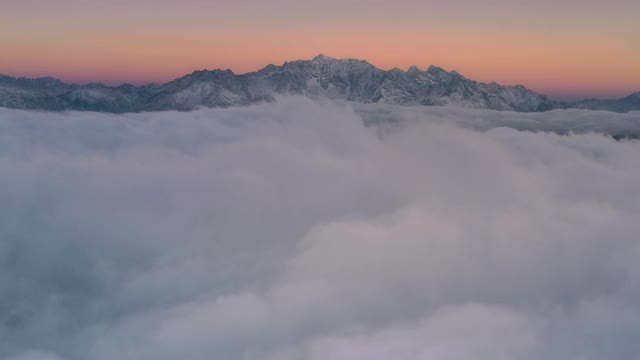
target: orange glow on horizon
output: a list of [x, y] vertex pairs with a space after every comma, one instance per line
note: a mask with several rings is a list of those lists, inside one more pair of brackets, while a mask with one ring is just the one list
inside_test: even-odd
[[415, 64], [424, 69], [433, 64], [449, 70], [456, 70], [468, 78], [485, 82], [494, 81], [504, 85], [521, 84], [541, 93], [557, 98], [601, 97], [606, 98], [621, 97], [640, 90], [640, 48], [636, 38], [625, 33], [604, 33], [598, 29], [560, 32], [544, 28], [523, 28], [501, 25], [479, 27], [475, 24], [438, 24], [427, 26], [417, 22], [398, 23], [391, 21], [372, 26], [365, 21], [346, 24], [337, 23], [327, 28], [297, 25], [258, 27], [265, 25], [258, 22], [252, 26], [211, 25], [205, 22], [183, 26], [147, 27], [130, 23], [117, 27], [81, 27], [87, 24], [56, 24], [56, 31], [48, 31], [45, 24], [26, 28], [14, 19], [0, 24], [0, 73], [13, 76], [52, 76], [70, 82], [102, 82], [112, 85], [124, 83], [142, 84], [152, 82], [163, 83], [199, 69], [229, 68], [237, 73], [255, 71], [271, 63], [279, 65], [286, 61], [311, 58], [320, 53], [339, 58], [355, 58], [364, 59], [383, 69], [398, 68], [406, 69]]

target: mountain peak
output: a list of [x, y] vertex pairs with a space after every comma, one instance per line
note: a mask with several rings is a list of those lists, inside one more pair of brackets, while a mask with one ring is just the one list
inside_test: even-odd
[[335, 59], [322, 53], [320, 54], [319, 54], [312, 59], [313, 62], [325, 62], [333, 60], [337, 60]]
[[444, 73], [448, 73], [447, 71], [440, 67], [434, 65], [430, 65], [426, 71], [427, 73], [434, 74]]
[[407, 72], [409, 73], [413, 73], [422, 72], [422, 71], [418, 66], [414, 65], [412, 65]]
[[425, 72], [413, 64], [406, 72], [400, 69], [382, 70], [364, 60], [347, 58], [336, 59], [320, 53], [312, 59], [287, 62], [280, 66], [268, 65], [260, 71], [237, 75], [230, 70], [201, 70], [161, 85], [111, 87], [104, 85], [68, 85], [51, 78], [37, 79], [18, 79], [10, 77], [0, 77], [0, 106], [23, 109], [52, 110], [88, 110], [108, 112], [128, 112], [174, 110], [192, 110], [202, 107], [224, 107], [238, 105], [247, 105], [263, 101], [271, 101], [279, 94], [293, 94], [314, 97], [318, 96], [365, 103], [384, 103], [402, 105], [452, 105], [499, 110], [528, 111], [542, 111], [560, 107], [603, 107], [625, 111], [640, 109], [640, 92], [622, 100], [622, 105], [606, 102], [566, 104], [558, 104], [522, 86], [504, 86], [494, 83], [488, 84], [467, 79], [455, 71], [447, 71], [432, 64]]

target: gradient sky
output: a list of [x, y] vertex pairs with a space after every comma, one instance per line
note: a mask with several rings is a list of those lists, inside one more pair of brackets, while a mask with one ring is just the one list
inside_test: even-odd
[[0, 0], [0, 73], [15, 76], [52, 76], [73, 82], [101, 81], [110, 84], [164, 82], [198, 69], [229, 68], [238, 73], [256, 70], [270, 63], [280, 64], [284, 61], [312, 57], [320, 53], [336, 57], [364, 58], [383, 69], [397, 67], [405, 69], [415, 64], [422, 68], [434, 64], [476, 80], [506, 84], [520, 83], [555, 98], [570, 99], [586, 97], [615, 98], [640, 90], [640, 1], [634, 0], [522, 0], [456, 1], [434, 0], [319, 0], [313, 1], [289, 0]]

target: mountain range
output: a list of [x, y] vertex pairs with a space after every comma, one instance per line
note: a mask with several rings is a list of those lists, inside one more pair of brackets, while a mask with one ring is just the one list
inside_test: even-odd
[[276, 96], [289, 94], [345, 100], [366, 103], [386, 103], [400, 105], [452, 105], [465, 107], [526, 112], [536, 112], [562, 108], [594, 109], [621, 112], [640, 110], [640, 92], [618, 100], [606, 100], [588, 99], [576, 102], [564, 102], [554, 101], [521, 85], [505, 86], [494, 83], [484, 83], [468, 79], [455, 71], [447, 71], [434, 65], [423, 71], [414, 65], [407, 72], [400, 69], [382, 70], [363, 60], [351, 59], [335, 59], [322, 54], [312, 59], [287, 62], [280, 66], [269, 65], [258, 71], [244, 74], [235, 74], [230, 70], [200, 70], [161, 85], [151, 84], [143, 86], [123, 85], [113, 87], [98, 83], [82, 85], [65, 83], [51, 77], [34, 79], [18, 78], [0, 75], [0, 107], [54, 111], [78, 110], [117, 113], [170, 110], [189, 111], [204, 107], [226, 107], [274, 100]]

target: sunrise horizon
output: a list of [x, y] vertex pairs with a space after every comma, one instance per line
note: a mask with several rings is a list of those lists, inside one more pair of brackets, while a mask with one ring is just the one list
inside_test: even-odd
[[574, 101], [586, 99], [600, 99], [605, 100], [622, 98], [640, 91], [640, 85], [636, 87], [630, 86], [623, 89], [597, 90], [579, 89], [575, 92], [564, 92], [556, 88], [542, 87], [534, 85], [530, 85], [525, 81], [519, 81], [515, 79], [502, 81], [489, 78], [480, 74], [471, 75], [465, 70], [434, 63], [428, 64], [413, 63], [409, 65], [405, 64], [394, 66], [383, 62], [384, 65], [377, 65], [381, 63], [373, 59], [354, 56], [335, 56], [331, 53], [319, 51], [313, 55], [303, 55], [299, 57], [286, 60], [268, 62], [261, 65], [257, 64], [255, 68], [234, 66], [233, 64], [222, 64], [218, 67], [207, 66], [194, 68], [189, 70], [185, 68], [182, 72], [176, 71], [159, 74], [143, 76], [119, 77], [86, 76], [77, 76], [63, 72], [4, 72], [0, 71], [0, 75], [21, 78], [33, 79], [38, 78], [53, 78], [66, 83], [82, 85], [93, 84], [102, 84], [115, 87], [125, 85], [143, 86], [153, 84], [161, 85], [180, 78], [197, 71], [230, 70], [235, 74], [242, 75], [258, 71], [270, 65], [280, 66], [288, 62], [303, 60], [309, 60], [322, 55], [336, 59], [350, 59], [363, 60], [382, 70], [400, 69], [405, 72], [414, 66], [424, 71], [431, 66], [435, 66], [450, 72], [454, 71], [469, 79], [486, 83], [496, 82], [501, 85], [507, 86], [522, 85], [540, 94], [559, 101]]
[[587, 98], [615, 99], [640, 91], [640, 24], [634, 15], [640, 12], [640, 4], [631, 4], [623, 0], [612, 0], [605, 9], [595, 0], [568, 0], [558, 3], [548, 0], [535, 2], [498, 0], [483, 4], [466, 0], [447, 2], [405, 0], [400, 7], [380, 0], [325, 0], [317, 2], [299, 2], [288, 0], [234, 2], [189, 0], [180, 2], [139, 0], [105, 2], [70, 0], [42, 3], [35, 0], [9, 1], [0, 15], [0, 45], [4, 52], [0, 59], [0, 73], [11, 76], [31, 77], [48, 76], [75, 83], [101, 82], [109, 85], [163, 83], [200, 69], [229, 69], [239, 74], [255, 71], [267, 65], [309, 58], [321, 53], [337, 58], [365, 59], [380, 69], [438, 66], [448, 70], [455, 70], [472, 80], [510, 85], [519, 84], [555, 99], [572, 100]]

